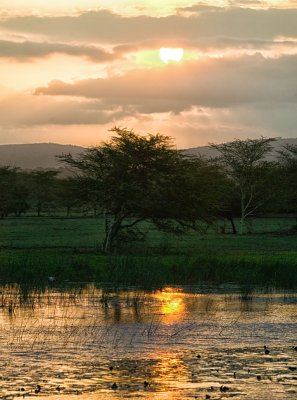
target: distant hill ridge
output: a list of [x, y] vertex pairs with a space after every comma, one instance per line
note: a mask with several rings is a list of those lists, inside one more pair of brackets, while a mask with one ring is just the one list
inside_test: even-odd
[[38, 168], [51, 169], [56, 169], [62, 167], [55, 156], [65, 154], [70, 153], [74, 155], [81, 153], [85, 150], [83, 147], [72, 145], [64, 145], [52, 143], [35, 143], [33, 144], [18, 144], [0, 145], [0, 165], [4, 166], [8, 165], [18, 167], [25, 169], [34, 169]]
[[[271, 152], [267, 158], [271, 160], [275, 159], [277, 157], [277, 153], [285, 144], [296, 145], [297, 145], [297, 138], [275, 138], [275, 141], [271, 143], [272, 147], [272, 151]], [[187, 154], [199, 155], [204, 156], [209, 158], [218, 156], [218, 152], [214, 149], [209, 146], [200, 146], [202, 147], [198, 147], [186, 149], [183, 151]]]
[[[38, 168], [51, 169], [57, 169], [62, 167], [56, 157], [58, 155], [71, 153], [73, 156], [82, 153], [86, 148], [74, 145], [66, 145], [51, 143], [35, 143], [33, 144], [16, 144], [0, 145], [0, 166], [6, 166], [8, 165], [18, 167], [25, 169], [34, 169]], [[182, 151], [187, 154], [199, 155], [209, 157], [214, 157], [218, 155], [217, 151], [207, 146], [198, 147], [186, 149]], [[268, 159], [273, 159], [277, 156], [277, 151], [285, 144], [297, 145], [297, 138], [287, 139], [277, 138], [275, 142], [272, 143], [273, 149]]]

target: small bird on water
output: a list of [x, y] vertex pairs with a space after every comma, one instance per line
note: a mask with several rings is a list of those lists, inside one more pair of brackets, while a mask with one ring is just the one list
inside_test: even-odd
[[35, 393], [38, 394], [41, 390], [41, 386], [38, 384], [37, 383], [37, 388], [35, 389]]
[[264, 352], [267, 356], [270, 352], [270, 351], [266, 345], [264, 345]]

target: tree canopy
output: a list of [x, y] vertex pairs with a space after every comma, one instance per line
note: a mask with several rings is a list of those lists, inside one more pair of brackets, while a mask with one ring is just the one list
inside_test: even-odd
[[293, 145], [287, 144], [279, 151], [279, 158], [281, 169], [281, 171], [283, 198], [287, 211], [297, 213], [297, 146]]
[[120, 233], [139, 224], [142, 220], [150, 220], [162, 229], [182, 230], [190, 227], [195, 228], [197, 219], [205, 220], [211, 218], [219, 207], [218, 192], [219, 185], [214, 183], [214, 179], [218, 184], [219, 172], [205, 161], [187, 157], [173, 147], [171, 137], [156, 134], [140, 135], [127, 129], [113, 128], [112, 132], [116, 134], [108, 141], [99, 146], [88, 148], [86, 152], [75, 158], [70, 154], [61, 157], [61, 161], [74, 168], [78, 173], [78, 178], [86, 190], [96, 194], [101, 210], [105, 217], [105, 224], [106, 232], [104, 242], [102, 246], [104, 251], [108, 253], [114, 250]]
[[217, 145], [212, 143], [211, 147], [219, 151], [221, 161], [234, 185], [235, 192], [238, 193], [238, 199], [240, 206], [240, 230], [243, 234], [245, 220], [249, 216], [253, 215], [267, 200], [271, 196], [273, 192], [267, 184], [270, 180], [269, 176], [272, 171], [273, 163], [268, 162], [265, 158], [267, 154], [271, 151], [271, 143], [274, 139], [261, 137], [260, 139], [235, 140], [231, 142]]

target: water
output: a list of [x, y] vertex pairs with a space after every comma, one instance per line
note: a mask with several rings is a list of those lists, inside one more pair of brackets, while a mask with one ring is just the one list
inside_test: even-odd
[[70, 400], [75, 399], [164, 399], [168, 400], [183, 399], [297, 399], [297, 393], [297, 338], [297, 294], [257, 290], [252, 293], [230, 286], [221, 288], [207, 287], [169, 287], [162, 290], [147, 292], [128, 288], [116, 291], [99, 289], [91, 285], [81, 288], [53, 289], [26, 291], [17, 286], [0, 287], [0, 399], [35, 397], [42, 399]]

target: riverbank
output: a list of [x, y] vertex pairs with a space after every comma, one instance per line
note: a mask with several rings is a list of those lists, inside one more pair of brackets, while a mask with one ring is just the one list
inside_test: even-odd
[[[102, 234], [98, 220], [93, 218], [75, 218], [71, 219], [55, 218], [15, 218], [1, 221], [0, 232], [0, 276], [1, 282], [47, 283], [52, 276], [57, 284], [72, 281], [78, 282], [87, 281], [112, 283], [116, 285], [132, 285], [155, 286], [169, 284], [198, 284], [202, 282], [224, 283], [229, 282], [244, 284], [255, 284], [291, 287], [297, 286], [297, 244], [296, 235], [289, 233], [289, 220], [266, 220], [266, 224], [259, 220], [253, 222], [255, 232], [241, 236], [229, 234], [218, 234], [214, 230], [204, 235], [192, 234], [177, 237], [148, 229], [146, 242], [127, 247], [121, 255], [108, 256], [100, 254], [99, 245]], [[271, 232], [273, 226], [275, 231]]]

